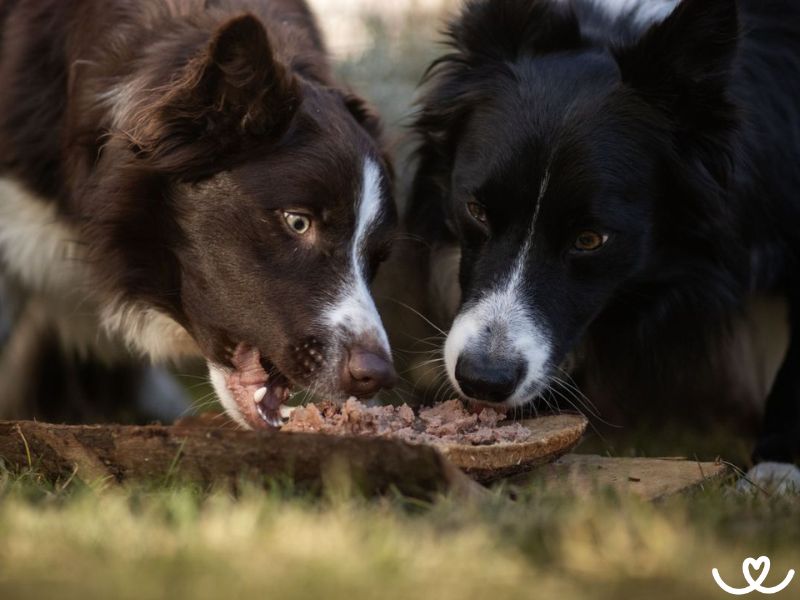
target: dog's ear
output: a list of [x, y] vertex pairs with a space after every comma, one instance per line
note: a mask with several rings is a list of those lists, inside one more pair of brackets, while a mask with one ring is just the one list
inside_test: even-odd
[[383, 129], [381, 120], [376, 109], [364, 99], [353, 93], [346, 93], [344, 96], [344, 103], [348, 110], [363, 129], [367, 131], [373, 139], [380, 140], [383, 134]]
[[129, 136], [138, 156], [155, 168], [166, 172], [203, 171], [224, 155], [229, 156], [245, 150], [248, 146], [278, 137], [286, 130], [300, 102], [299, 88], [292, 74], [275, 56], [266, 29], [254, 15], [242, 15], [221, 25], [206, 46], [189, 62], [180, 78], [162, 98], [144, 108]]
[[683, 0], [669, 17], [646, 32], [640, 41], [631, 47], [615, 51], [624, 82], [649, 103], [667, 115], [674, 129], [676, 151], [684, 162], [693, 165], [692, 171], [707, 189], [723, 189], [728, 186], [733, 160], [732, 134], [738, 126], [739, 114], [727, 91], [737, 50], [740, 31], [736, 0]]
[[385, 144], [384, 135], [383, 124], [376, 108], [366, 100], [355, 93], [349, 92], [344, 94], [343, 100], [347, 109], [358, 123], [373, 139], [381, 150], [381, 156], [384, 162], [386, 169], [393, 180], [395, 176], [393, 161], [389, 152]]
[[624, 81], [654, 102], [670, 109], [694, 107], [701, 111], [720, 97], [726, 87], [738, 47], [739, 27], [736, 0], [683, 0], [665, 21], [650, 28], [638, 43], [630, 47], [617, 49], [615, 53]]
[[246, 15], [228, 22], [218, 30], [208, 49], [198, 85], [192, 92], [201, 102], [210, 103], [216, 111], [222, 114], [244, 134], [263, 135], [284, 127], [296, 108], [297, 93], [296, 82], [286, 68], [275, 57], [265, 28], [257, 18], [251, 15]]

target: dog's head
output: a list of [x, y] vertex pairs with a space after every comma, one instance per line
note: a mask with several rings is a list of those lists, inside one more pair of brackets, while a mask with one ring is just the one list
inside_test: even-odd
[[[169, 317], [188, 333], [208, 362], [217, 393], [230, 414], [245, 427], [259, 427], [278, 422], [279, 409], [293, 388], [308, 388], [330, 399], [371, 396], [395, 381], [386, 334], [368, 288], [379, 263], [386, 257], [396, 216], [391, 196], [390, 168], [378, 144], [377, 122], [361, 101], [317, 79], [313, 63], [300, 68], [279, 60], [262, 23], [249, 14], [222, 25], [211, 39], [200, 44], [178, 78], [159, 91], [144, 91], [126, 112], [118, 127], [126, 133], [103, 148], [101, 192], [128, 195], [128, 202], [111, 203], [93, 224], [107, 256], [95, 256], [98, 266], [112, 265], [117, 273], [106, 273], [123, 295], [121, 304]], [[158, 354], [142, 342], [144, 323], [140, 311], [125, 318], [110, 316], [111, 323], [133, 322], [139, 328], [127, 337], [152, 354]], [[172, 353], [168, 339], [159, 341], [163, 355]]]
[[[417, 188], [444, 204], [444, 218], [461, 247], [462, 306], [445, 345], [445, 363], [452, 382], [464, 397], [520, 407], [547, 389], [559, 367], [599, 315], [627, 293], [646, 293], [644, 281], [669, 280], [676, 265], [703, 286], [703, 273], [728, 260], [725, 249], [729, 236], [724, 195], [726, 164], [736, 115], [725, 94], [737, 42], [737, 14], [734, 0], [684, 0], [666, 20], [649, 28], [639, 40], [619, 46], [594, 43], [582, 33], [580, 20], [568, 5], [534, 0], [472, 1], [451, 30], [456, 51], [435, 65], [417, 124], [424, 141], [420, 155], [424, 164]], [[724, 231], [711, 234], [705, 227], [712, 221]]]

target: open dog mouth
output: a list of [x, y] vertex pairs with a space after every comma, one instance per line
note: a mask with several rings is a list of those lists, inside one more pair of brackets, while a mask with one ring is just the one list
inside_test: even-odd
[[233, 397], [241, 414], [251, 427], [268, 427], [279, 428], [283, 423], [281, 408], [291, 397], [291, 382], [268, 361], [264, 359], [258, 349], [243, 342], [237, 346], [230, 360], [234, 368], [226, 373], [226, 385]]
[[357, 345], [327, 352], [334, 356], [343, 355], [341, 360], [332, 363], [325, 355], [325, 351], [315, 338], [308, 338], [289, 349], [289, 373], [283, 372], [255, 346], [243, 342], [237, 345], [224, 364], [209, 361], [209, 374], [217, 396], [230, 417], [245, 429], [281, 428], [287, 410], [285, 404], [290, 400], [294, 386], [301, 388], [306, 381], [315, 381], [314, 391], [335, 402], [349, 397], [370, 398], [380, 391], [393, 386], [397, 377], [387, 351], [386, 357], [381, 349], [375, 350]]

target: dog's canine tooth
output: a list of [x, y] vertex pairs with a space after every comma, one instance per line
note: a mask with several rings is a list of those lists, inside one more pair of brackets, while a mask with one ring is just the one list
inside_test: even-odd
[[267, 394], [267, 387], [263, 387], [259, 389], [254, 393], [254, 401], [257, 405], [263, 401]]

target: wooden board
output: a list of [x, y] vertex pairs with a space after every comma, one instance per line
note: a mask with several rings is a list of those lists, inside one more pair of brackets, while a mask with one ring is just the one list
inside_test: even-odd
[[526, 485], [542, 483], [580, 495], [588, 497], [599, 490], [610, 488], [621, 494], [632, 494], [647, 500], [658, 500], [697, 489], [702, 486], [720, 481], [731, 474], [730, 468], [722, 462], [702, 462], [670, 458], [655, 459], [639, 458], [614, 458], [590, 455], [569, 454], [549, 465], [543, 466], [532, 473], [512, 478], [511, 483]]
[[261, 482], [269, 478], [290, 482], [298, 489], [320, 492], [331, 475], [344, 470], [365, 494], [382, 494], [394, 489], [409, 497], [428, 499], [447, 491], [465, 495], [474, 494], [479, 487], [434, 449], [426, 446], [413, 446], [389, 439], [343, 438], [309, 434], [287, 434], [264, 432], [251, 432], [193, 427], [60, 426], [29, 422], [0, 422], [0, 458], [14, 469], [32, 468], [52, 479], [77, 476], [87, 481], [106, 479], [117, 482], [180, 479], [187, 479], [206, 485], [238, 481], [244, 478]]

